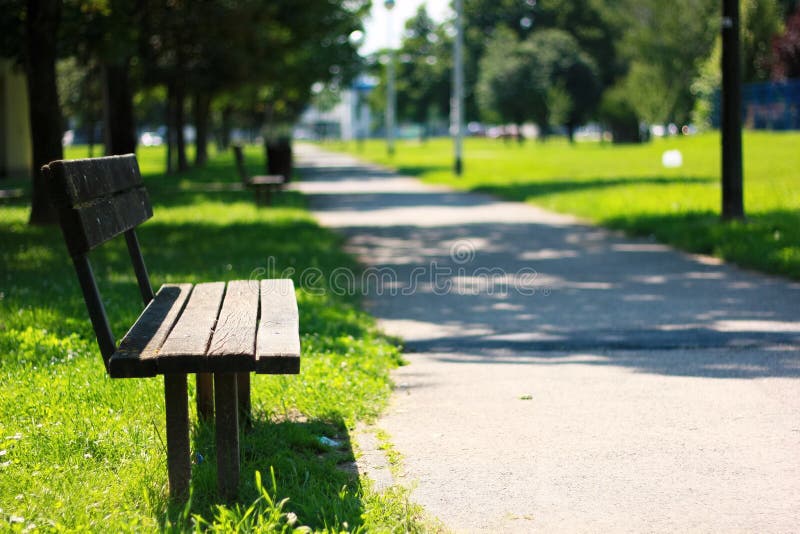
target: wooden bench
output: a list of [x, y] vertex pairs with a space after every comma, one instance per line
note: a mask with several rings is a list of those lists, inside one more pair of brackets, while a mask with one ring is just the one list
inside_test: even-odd
[[233, 149], [236, 161], [237, 169], [243, 185], [248, 188], [253, 189], [255, 197], [256, 204], [261, 205], [267, 205], [271, 203], [273, 193], [278, 191], [285, 185], [286, 181], [285, 177], [281, 175], [275, 175], [249, 176], [246, 169], [242, 145], [233, 145]]
[[[191, 474], [187, 381], [187, 373], [196, 373], [198, 415], [206, 419], [215, 415], [218, 487], [221, 497], [228, 499], [235, 496], [239, 480], [239, 417], [250, 417], [250, 373], [269, 374], [297, 374], [300, 363], [299, 319], [292, 280], [247, 280], [193, 284], [165, 284], [154, 295], [134, 228], [152, 216], [152, 209], [134, 154], [91, 159], [52, 162], [42, 169], [59, 216], [61, 228], [74, 265], [107, 372], [113, 378], [126, 378], [164, 376], [169, 489], [171, 497], [186, 498]], [[145, 309], [117, 346], [88, 258], [88, 252], [119, 234], [124, 234]]]

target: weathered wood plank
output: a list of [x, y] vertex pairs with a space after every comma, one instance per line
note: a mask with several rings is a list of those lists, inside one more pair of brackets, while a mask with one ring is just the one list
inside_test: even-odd
[[259, 301], [259, 285], [257, 281], [238, 280], [228, 283], [224, 299], [215, 330], [208, 352], [208, 367], [211, 372], [228, 372], [254, 369], [255, 346]]
[[137, 160], [134, 154], [103, 157], [99, 158], [55, 161], [48, 164], [51, 173], [51, 180], [55, 182], [51, 188], [55, 200], [63, 206], [75, 207], [95, 199], [109, 196], [134, 188], [143, 184]]
[[174, 499], [183, 500], [188, 497], [191, 472], [188, 407], [187, 378], [185, 374], [177, 373], [164, 376], [165, 392], [167, 455], [167, 459], [170, 497]]
[[147, 192], [143, 187], [138, 187], [110, 197], [99, 198], [75, 208], [65, 207], [59, 208], [60, 221], [68, 249], [73, 256], [86, 253], [106, 241], [137, 226], [152, 217], [152, 210]]
[[235, 498], [239, 482], [240, 461], [239, 456], [239, 435], [237, 389], [237, 375], [233, 373], [214, 373], [215, 402], [215, 424], [217, 463], [217, 478], [219, 494], [224, 500], [229, 501]]
[[259, 186], [263, 185], [267, 186], [271, 185], [272, 186], [283, 185], [285, 181], [284, 177], [280, 175], [262, 175], [251, 177], [248, 182], [250, 185]]
[[206, 354], [215, 326], [222, 301], [225, 287], [224, 282], [196, 284], [182, 314], [164, 343], [158, 355], [157, 364], [158, 371], [162, 373], [179, 372], [207, 372], [206, 359]]
[[268, 374], [295, 374], [299, 372], [300, 360], [299, 316], [293, 282], [288, 279], [261, 280], [261, 314], [257, 336], [256, 361], [256, 372]]
[[192, 284], [164, 284], [121, 341], [117, 350], [110, 359], [109, 373], [112, 378], [120, 378], [153, 376], [157, 373], [156, 360], [159, 351], [184, 307], [192, 288]]

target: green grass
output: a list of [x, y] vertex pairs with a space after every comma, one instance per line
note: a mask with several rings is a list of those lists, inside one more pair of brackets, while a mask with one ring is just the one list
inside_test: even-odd
[[[254, 426], [242, 436], [242, 479], [237, 504], [221, 505], [217, 496], [212, 429], [196, 424], [192, 433], [193, 466], [192, 501], [187, 508], [167, 502], [163, 385], [161, 379], [111, 380], [106, 376], [72, 267], [58, 229], [27, 226], [29, 209], [23, 199], [0, 205], [0, 500], [0, 531], [46, 530], [110, 532], [189, 529], [282, 531], [304, 525], [319, 531], [391, 530], [396, 525], [416, 525], [420, 511], [400, 488], [387, 495], [375, 495], [362, 480], [341, 468], [354, 460], [348, 432], [357, 420], [372, 420], [386, 404], [391, 389], [389, 370], [401, 363], [398, 345], [377, 332], [372, 318], [360, 311], [355, 297], [338, 296], [326, 290], [325, 274], [338, 267], [357, 268], [352, 258], [341, 251], [339, 237], [319, 227], [303, 208], [303, 199], [293, 192], [281, 195], [274, 208], [256, 209], [251, 194], [237, 189], [232, 157], [216, 156], [206, 168], [177, 176], [162, 175], [163, 150], [143, 149], [138, 154], [156, 216], [140, 228], [139, 235], [153, 284], [242, 279], [293, 269], [296, 285], [301, 272], [311, 267], [321, 270], [313, 287], [298, 290], [303, 350], [302, 370], [298, 376], [254, 376], [253, 381]], [[124, 244], [116, 239], [91, 255], [95, 272], [116, 336], [121, 336], [142, 308]], [[334, 449], [320, 443], [322, 435], [343, 443]], [[258, 150], [249, 153], [252, 170], [257, 172]], [[81, 157], [80, 149], [72, 149], [66, 156]]]
[[[649, 236], [691, 252], [711, 254], [746, 267], [800, 279], [800, 133], [744, 132], [744, 174], [746, 222], [720, 223], [720, 140], [716, 133], [656, 140], [648, 144], [622, 146], [594, 143], [581, 143], [571, 146], [562, 139], [553, 139], [543, 143], [530, 141], [523, 145], [488, 139], [467, 139], [465, 145], [465, 175], [456, 179], [452, 173], [452, 142], [445, 139], [432, 140], [423, 145], [417, 142], [400, 142], [394, 159], [387, 158], [384, 143], [376, 140], [367, 142], [362, 152], [354, 146], [332, 145], [373, 161], [391, 166], [403, 173], [420, 176], [426, 181], [446, 184], [461, 189], [488, 192], [504, 198], [532, 203], [637, 235]], [[667, 169], [661, 166], [661, 154], [670, 148], [682, 151], [684, 164], [678, 169]]]

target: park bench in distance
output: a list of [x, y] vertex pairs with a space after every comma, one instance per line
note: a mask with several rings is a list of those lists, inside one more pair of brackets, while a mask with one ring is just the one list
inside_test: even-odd
[[243, 147], [237, 144], [232, 146], [235, 156], [237, 169], [244, 186], [254, 190], [256, 204], [261, 205], [267, 205], [271, 203], [272, 195], [283, 187], [286, 182], [286, 177], [278, 175], [248, 176], [244, 160]]
[[[126, 378], [164, 376], [169, 484], [170, 496], [187, 497], [191, 472], [188, 407], [187, 373], [196, 373], [198, 414], [208, 419], [215, 413], [218, 487], [222, 498], [230, 499], [235, 495], [239, 480], [239, 416], [250, 416], [250, 372], [262, 374], [298, 374], [300, 364], [299, 318], [293, 283], [287, 279], [238, 281], [192, 284], [164, 284], [154, 296], [134, 228], [152, 216], [152, 209], [134, 154], [90, 159], [52, 162], [42, 168], [78, 278], [107, 372], [113, 378]], [[89, 263], [88, 252], [119, 234], [124, 234], [139, 287], [146, 308], [117, 346]]]

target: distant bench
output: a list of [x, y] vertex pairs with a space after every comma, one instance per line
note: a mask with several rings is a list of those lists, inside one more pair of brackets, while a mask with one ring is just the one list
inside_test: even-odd
[[244, 157], [242, 145], [233, 145], [233, 149], [236, 161], [237, 169], [242, 183], [245, 187], [253, 190], [254, 192], [256, 203], [260, 205], [270, 204], [274, 193], [280, 190], [286, 183], [286, 178], [282, 175], [272, 175], [250, 176], [247, 172]]
[[[227, 499], [234, 497], [239, 481], [239, 417], [250, 418], [250, 374], [298, 374], [300, 364], [299, 318], [293, 283], [286, 279], [185, 284], [164, 284], [154, 296], [134, 228], [152, 216], [152, 209], [134, 155], [52, 162], [42, 169], [60, 218], [61, 229], [74, 265], [107, 372], [113, 378], [126, 378], [164, 376], [169, 485], [171, 497], [186, 498], [191, 474], [187, 381], [187, 373], [197, 373], [197, 410], [200, 417], [209, 418], [215, 414], [218, 488], [221, 496]], [[146, 308], [117, 346], [88, 259], [88, 252], [119, 234], [124, 234], [139, 287]]]

